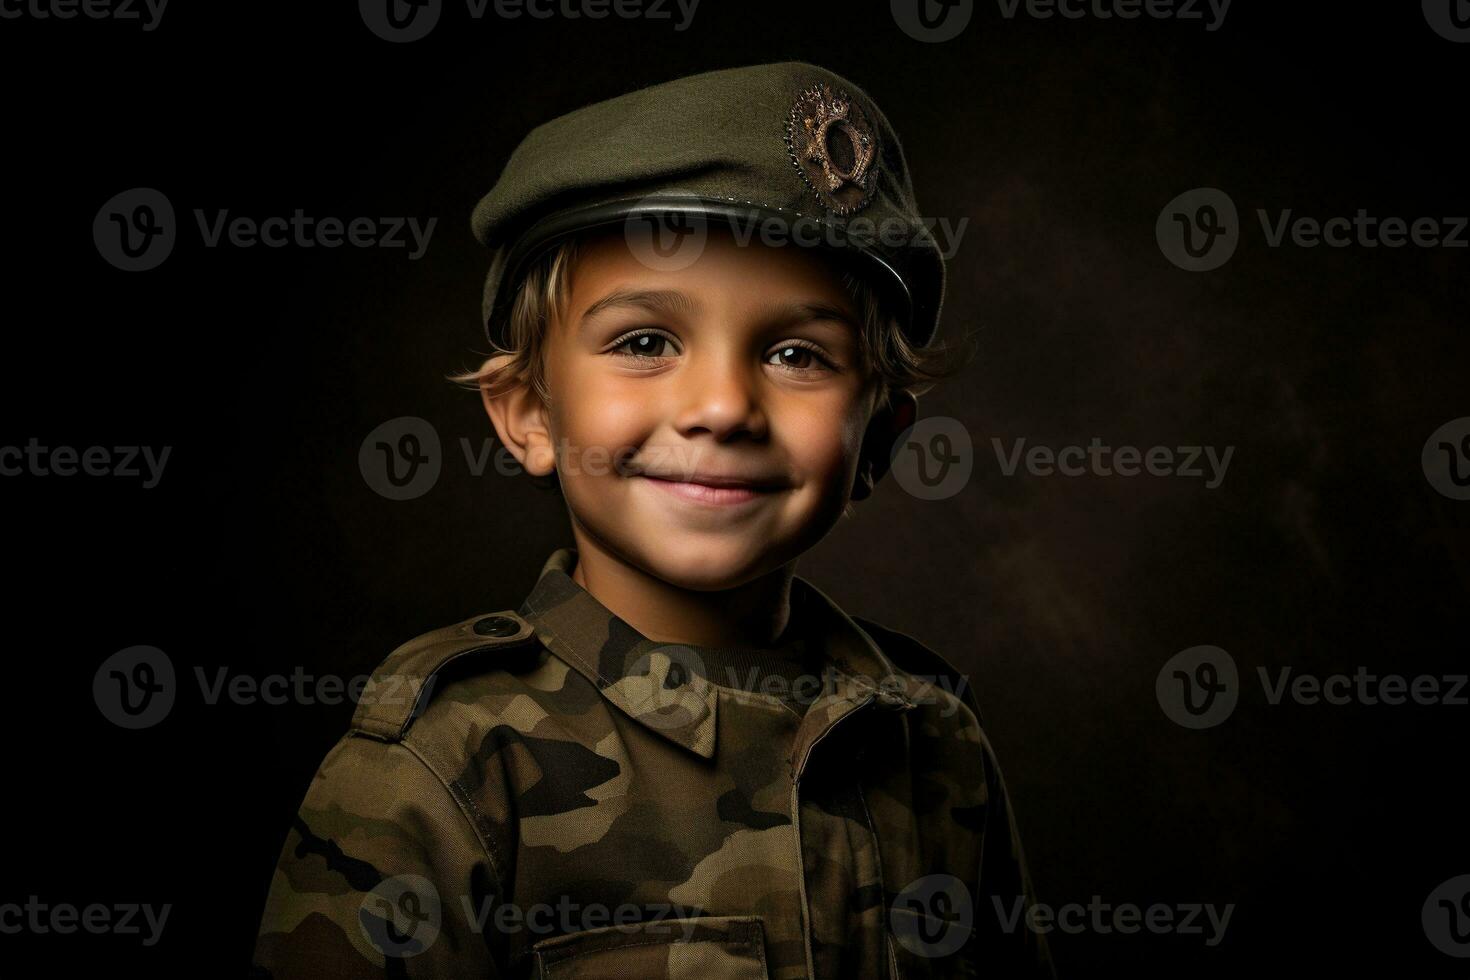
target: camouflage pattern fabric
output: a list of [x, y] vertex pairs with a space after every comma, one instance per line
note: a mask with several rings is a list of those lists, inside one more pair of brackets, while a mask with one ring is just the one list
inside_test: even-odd
[[652, 642], [621, 621], [571, 579], [575, 551], [554, 553], [522, 607], [437, 630], [400, 647], [380, 666], [357, 708], [351, 730], [327, 753], [287, 836], [271, 886], [255, 950], [255, 975], [266, 977], [578, 977], [721, 980], [725, 978], [1051, 977], [1044, 938], [1012, 921], [1011, 910], [1030, 900], [1030, 883], [1000, 771], [972, 700], [922, 674], [939, 659], [911, 639], [870, 625], [865, 631], [804, 579], [792, 582], [792, 616], [819, 643], [824, 671], [819, 692], [804, 711], [704, 671], [697, 647]]

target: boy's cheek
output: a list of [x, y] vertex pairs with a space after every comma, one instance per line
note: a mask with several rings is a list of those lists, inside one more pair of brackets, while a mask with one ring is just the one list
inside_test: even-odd
[[635, 397], [622, 386], [599, 384], [594, 380], [584, 383], [572, 377], [562, 397], [552, 396], [551, 428], [558, 444], [583, 453], [589, 451], [611, 453], [637, 445], [646, 437], [647, 417], [650, 413], [646, 400]]
[[585, 430], [613, 432], [642, 424], [658, 411], [657, 396], [643, 378], [629, 377], [605, 371], [584, 370], [566, 372], [562, 396], [553, 398], [565, 424]]
[[810, 470], [831, 471], [845, 469], [850, 464], [854, 466], [861, 450], [866, 424], [845, 402], [801, 407], [788, 413], [777, 426], [791, 458]]

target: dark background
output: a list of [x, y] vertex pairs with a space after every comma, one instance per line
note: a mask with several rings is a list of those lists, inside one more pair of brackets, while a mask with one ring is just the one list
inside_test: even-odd
[[[942, 336], [975, 333], [979, 355], [960, 377], [921, 401], [921, 412], [961, 419], [977, 444], [976, 476], [960, 495], [917, 501], [890, 480], [799, 569], [850, 611], [919, 637], [972, 675], [1010, 787], [1042, 901], [1236, 904], [1224, 943], [1150, 934], [1051, 936], [1063, 976], [1280, 976], [1398, 968], [1401, 976], [1454, 977], [1465, 969], [1426, 941], [1419, 910], [1433, 887], [1470, 869], [1464, 805], [1467, 708], [1267, 704], [1255, 684], [1222, 726], [1189, 732], [1166, 719], [1153, 688], [1165, 659], [1198, 643], [1223, 646], [1253, 681], [1255, 671], [1465, 673], [1470, 504], [1438, 495], [1418, 459], [1430, 432], [1469, 411], [1465, 250], [1267, 247], [1253, 212], [1446, 218], [1470, 212], [1462, 144], [1470, 49], [1435, 35], [1416, 4], [1235, 3], [1217, 32], [1197, 21], [1005, 19], [987, 2], [958, 40], [924, 45], [898, 30], [886, 4], [703, 2], [685, 33], [662, 21], [472, 20], [454, 3], [429, 39], [393, 46], [367, 32], [354, 6], [174, 2], [155, 31], [108, 21], [0, 20], [7, 182], [2, 444], [173, 446], [158, 488], [113, 478], [5, 477], [10, 845], [0, 901], [173, 903], [161, 943], [145, 949], [134, 935], [5, 935], [8, 955], [168, 974], [223, 975], [247, 962], [276, 855], [315, 765], [345, 727], [352, 705], [206, 705], [192, 672], [363, 674], [398, 644], [430, 628], [518, 604], [549, 551], [571, 541], [559, 500], [519, 478], [469, 474], [455, 450], [434, 490], [408, 503], [379, 497], [358, 472], [358, 448], [372, 428], [399, 415], [430, 419], [447, 445], [491, 435], [478, 401], [442, 378], [476, 361], [482, 253], [467, 229], [470, 210], [529, 127], [585, 103], [699, 70], [792, 58], [822, 63], [866, 87], [902, 134], [924, 214], [971, 220], [951, 272]], [[439, 218], [427, 256], [410, 263], [401, 249], [203, 248], [192, 208], [263, 218], [303, 208], [313, 216]], [[1036, 443], [1236, 446], [1223, 486], [1187, 479], [1000, 476], [990, 437]], [[1178, 270], [1155, 245], [1154, 220], [1174, 195], [1201, 185], [1227, 190], [1247, 226], [1233, 260], [1208, 274]], [[158, 270], [126, 274], [103, 262], [91, 237], [92, 218], [113, 194], [140, 185], [165, 192], [180, 216], [180, 244]], [[162, 647], [180, 672], [180, 701], [159, 726], [127, 732], [104, 720], [89, 692], [101, 661], [135, 643]]]

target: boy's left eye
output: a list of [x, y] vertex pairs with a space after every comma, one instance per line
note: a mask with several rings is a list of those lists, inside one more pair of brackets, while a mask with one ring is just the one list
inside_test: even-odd
[[804, 345], [784, 344], [775, 349], [766, 359], [766, 363], [798, 371], [806, 371], [831, 367], [822, 355], [812, 348]]
[[612, 353], [637, 358], [657, 358], [665, 355], [675, 348], [672, 339], [665, 334], [654, 332], [644, 332], [627, 335], [615, 342], [609, 349]]

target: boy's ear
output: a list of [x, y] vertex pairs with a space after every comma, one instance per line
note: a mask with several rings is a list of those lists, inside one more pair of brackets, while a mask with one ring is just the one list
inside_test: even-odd
[[[536, 391], [522, 380], [513, 385], [501, 388], [494, 396], [482, 384], [481, 391], [483, 403], [499, 438], [531, 476], [548, 476], [555, 471], [555, 454], [545, 405]], [[507, 364], [514, 358], [512, 354], [500, 354], [488, 360], [481, 375]]]
[[865, 499], [871, 495], [875, 486], [889, 470], [896, 440], [915, 422], [917, 407], [915, 396], [906, 391], [893, 391], [886, 403], [874, 413], [865, 433], [859, 464], [851, 498], [855, 500]]

